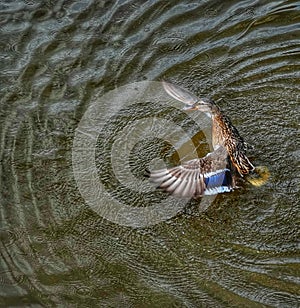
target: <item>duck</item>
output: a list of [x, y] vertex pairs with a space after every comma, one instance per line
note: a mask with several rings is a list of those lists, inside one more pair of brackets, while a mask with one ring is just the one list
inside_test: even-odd
[[248, 181], [255, 186], [261, 186], [267, 181], [269, 174], [267, 167], [255, 167], [246, 154], [248, 145], [240, 135], [237, 129], [216, 103], [210, 99], [199, 98], [189, 91], [169, 82], [163, 81], [162, 84], [164, 89], [168, 95], [184, 104], [183, 110], [188, 111], [198, 111], [203, 112], [212, 119], [212, 143], [213, 151], [203, 157], [194, 159], [184, 162], [180, 165], [173, 167], [150, 171], [148, 175], [150, 181], [156, 185], [156, 187], [172, 195], [197, 199], [205, 195], [213, 195], [221, 193], [230, 192], [237, 188], [237, 179], [248, 177]]

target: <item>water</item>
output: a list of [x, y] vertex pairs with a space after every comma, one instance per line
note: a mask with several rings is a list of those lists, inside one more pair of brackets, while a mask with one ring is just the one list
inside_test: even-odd
[[[299, 307], [299, 105], [300, 3], [296, 1], [204, 1], [197, 2], [165, 1], [29, 1], [2, 1], [0, 5], [1, 125], [1, 219], [0, 306], [5, 307], [19, 306], [142, 307]], [[76, 129], [82, 117], [98, 96], [130, 83], [163, 78], [170, 80], [196, 93], [217, 100], [248, 143], [255, 146], [250, 155], [255, 164], [268, 166], [272, 176], [266, 185], [259, 187], [246, 185], [230, 194], [218, 195], [205, 211], [194, 201], [173, 217], [156, 225], [136, 229], [119, 225], [100, 216], [88, 206], [79, 192], [72, 168], [72, 147]], [[131, 168], [139, 175], [141, 165], [160, 153], [159, 147], [148, 141], [133, 150]], [[132, 194], [125, 195], [125, 199], [130, 205]], [[169, 151], [171, 146], [162, 144]]]

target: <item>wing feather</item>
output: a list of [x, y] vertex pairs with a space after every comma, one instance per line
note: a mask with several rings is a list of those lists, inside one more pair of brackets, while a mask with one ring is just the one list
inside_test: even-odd
[[188, 105], [192, 105], [196, 103], [200, 100], [197, 96], [187, 90], [182, 88], [178, 86], [165, 81], [163, 81], [163, 86], [165, 90], [169, 95], [177, 100], [182, 102]]
[[196, 198], [203, 195], [211, 195], [219, 193], [228, 192], [233, 189], [233, 182], [230, 170], [228, 169], [227, 164], [228, 155], [225, 148], [221, 147], [211, 153], [208, 153], [205, 157], [188, 161], [179, 166], [150, 172], [150, 181], [152, 182], [160, 188], [171, 194], [184, 197], [192, 197]]

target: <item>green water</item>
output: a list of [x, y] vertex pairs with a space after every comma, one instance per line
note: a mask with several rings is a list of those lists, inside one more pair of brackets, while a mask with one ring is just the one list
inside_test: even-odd
[[[29, 1], [1, 1], [0, 6], [0, 94], [1, 185], [0, 204], [0, 306], [66, 307], [300, 307], [299, 204], [299, 105], [300, 3], [296, 1], [153, 1]], [[134, 228], [114, 223], [94, 211], [81, 194], [74, 176], [72, 152], [76, 129], [87, 110], [101, 95], [130, 83], [142, 81], [158, 81], [162, 79], [169, 80], [191, 90], [198, 95], [221, 100], [220, 105], [248, 143], [254, 146], [250, 154], [255, 165], [263, 165], [269, 168], [271, 177], [266, 185], [257, 187], [246, 184], [234, 192], [216, 196], [205, 211], [198, 201], [191, 202], [171, 218], [145, 228]], [[173, 148], [163, 141], [147, 140], [132, 149], [130, 167], [139, 178], [146, 164], [156, 156], [175, 161]], [[114, 139], [114, 131], [137, 117], [136, 110], [128, 111], [119, 121], [112, 122], [113, 109], [106, 112], [110, 141], [124, 144], [119, 136]], [[105, 181], [114, 197], [121, 188], [116, 185], [109, 186], [112, 169], [108, 164], [99, 167], [99, 181]], [[128, 206], [143, 207], [143, 199], [133, 191], [125, 192], [121, 196]], [[98, 140], [104, 158], [109, 156]], [[157, 197], [147, 196], [147, 206]], [[209, 150], [207, 143], [203, 142], [203, 149]], [[162, 115], [168, 118], [168, 109]]]

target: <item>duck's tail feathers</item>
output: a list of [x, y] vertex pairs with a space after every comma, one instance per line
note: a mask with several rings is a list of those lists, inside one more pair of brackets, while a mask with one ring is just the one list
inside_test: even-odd
[[244, 153], [240, 152], [233, 155], [232, 159], [233, 163], [237, 169], [241, 176], [243, 176], [254, 170], [255, 168], [248, 158]]

